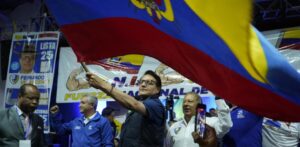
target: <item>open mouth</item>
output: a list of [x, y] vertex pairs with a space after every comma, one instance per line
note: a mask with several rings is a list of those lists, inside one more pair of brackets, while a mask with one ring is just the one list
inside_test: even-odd
[[184, 110], [183, 111], [186, 113], [191, 112], [191, 109], [186, 107], [182, 109]]

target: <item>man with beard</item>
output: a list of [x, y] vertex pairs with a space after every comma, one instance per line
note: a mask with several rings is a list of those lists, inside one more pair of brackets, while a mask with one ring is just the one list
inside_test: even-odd
[[43, 136], [44, 138], [43, 130], [44, 132], [43, 125], [44, 127], [43, 119], [38, 115], [33, 113], [38, 106], [40, 97], [40, 93], [38, 89], [35, 85], [29, 84], [25, 84], [20, 87], [18, 99], [17, 104], [10, 108], [9, 109], [0, 111], [0, 146], [11, 147], [15, 147], [19, 146], [20, 142], [27, 140], [27, 143], [31, 142], [31, 147], [44, 147], [44, 141]]

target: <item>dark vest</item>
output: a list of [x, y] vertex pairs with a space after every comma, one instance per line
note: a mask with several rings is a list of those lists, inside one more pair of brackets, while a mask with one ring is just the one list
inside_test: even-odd
[[[158, 126], [158, 125], [153, 122], [146, 117], [136, 112], [133, 112], [129, 113], [124, 124], [123, 124], [121, 133], [120, 138], [120, 147], [162, 147], [163, 145], [164, 136], [165, 124], [165, 114], [163, 114], [163, 119], [162, 124]], [[162, 108], [164, 111], [164, 108], [162, 104]]]

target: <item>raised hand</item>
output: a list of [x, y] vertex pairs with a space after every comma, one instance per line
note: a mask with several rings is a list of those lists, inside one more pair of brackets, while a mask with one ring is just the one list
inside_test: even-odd
[[200, 138], [200, 136], [197, 132], [193, 132], [192, 135], [195, 143], [197, 143], [202, 147], [217, 147], [217, 140], [216, 133], [214, 129], [214, 128], [211, 127], [205, 124], [205, 130], [203, 139], [201, 136]]
[[52, 106], [50, 109], [50, 113], [54, 114], [58, 112], [59, 112], [59, 108], [58, 105], [54, 105], [56, 106]]

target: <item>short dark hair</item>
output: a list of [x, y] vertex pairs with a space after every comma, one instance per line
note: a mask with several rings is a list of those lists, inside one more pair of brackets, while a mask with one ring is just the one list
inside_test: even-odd
[[149, 75], [153, 77], [156, 81], [156, 86], [160, 88], [159, 89], [160, 91], [162, 86], [161, 79], [155, 72], [151, 70], [147, 70], [144, 74], [145, 75]]
[[107, 107], [103, 109], [102, 112], [102, 116], [106, 117], [107, 116], [111, 115], [115, 110], [113, 108]]
[[19, 96], [23, 96], [27, 93], [26, 92], [27, 87], [31, 87], [37, 90], [38, 92], [38, 89], [35, 85], [31, 84], [23, 84], [20, 88], [19, 92]]
[[24, 47], [22, 51], [20, 52], [23, 53], [36, 53], [35, 45], [33, 44], [24, 44]]

